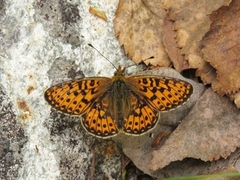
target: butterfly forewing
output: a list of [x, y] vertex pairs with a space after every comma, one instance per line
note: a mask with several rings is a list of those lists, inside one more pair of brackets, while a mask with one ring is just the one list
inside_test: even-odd
[[[180, 80], [172, 78], [153, 76], [146, 77], [142, 76], [138, 76], [134, 77], [134, 76], [128, 78], [128, 84], [134, 92], [143, 98], [151, 107], [156, 109], [159, 111], [166, 111], [171, 110], [184, 103], [188, 100], [191, 95], [193, 91], [193, 88], [191, 84], [182, 80]], [[131, 85], [134, 84], [134, 86]]]
[[58, 110], [64, 113], [72, 115], [80, 115], [84, 113], [94, 102], [103, 92], [107, 91], [107, 89], [111, 84], [111, 79], [109, 78], [85, 78], [83, 79], [78, 79], [76, 80], [58, 84], [51, 87], [45, 92], [45, 98], [48, 103], [53, 107]]

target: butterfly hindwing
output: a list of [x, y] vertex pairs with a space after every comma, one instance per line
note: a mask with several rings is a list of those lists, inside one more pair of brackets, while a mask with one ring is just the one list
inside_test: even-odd
[[143, 134], [152, 129], [156, 126], [157, 123], [159, 118], [158, 111], [153, 108], [141, 97], [136, 94], [132, 94], [132, 96], [130, 96], [131, 105], [130, 112], [128, 116], [124, 118], [123, 132], [127, 134], [135, 135], [139, 135]]
[[110, 111], [109, 106], [110, 98], [110, 94], [106, 93], [94, 101], [93, 105], [82, 115], [81, 120], [83, 127], [89, 132], [95, 136], [105, 138], [107, 138], [118, 134], [118, 129], [116, 121], [113, 117]]

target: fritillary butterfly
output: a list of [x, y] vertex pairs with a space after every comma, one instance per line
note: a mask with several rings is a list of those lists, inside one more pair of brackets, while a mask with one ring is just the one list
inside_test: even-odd
[[45, 99], [51, 106], [60, 111], [67, 114], [81, 116], [81, 122], [86, 131], [97, 137], [108, 138], [116, 135], [121, 132], [131, 135], [141, 135], [153, 129], [156, 125], [158, 123], [160, 111], [167, 111], [173, 109], [187, 101], [193, 92], [193, 88], [191, 84], [182, 80], [172, 78], [153, 76], [124, 76], [125, 68], [119, 67], [112, 78], [104, 77], [94, 77], [82, 78], [58, 84], [51, 87], [45, 92]]

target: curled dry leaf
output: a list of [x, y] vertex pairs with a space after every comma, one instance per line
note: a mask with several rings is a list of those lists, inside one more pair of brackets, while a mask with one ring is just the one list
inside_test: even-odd
[[118, 8], [116, 12], [116, 16], [114, 20], [114, 29], [116, 36], [118, 36], [120, 44], [124, 46], [125, 51], [134, 62], [138, 63], [152, 56], [155, 58], [147, 61], [154, 65], [165, 66], [170, 66], [170, 61], [163, 45], [162, 38], [163, 20], [166, 14], [165, 10], [162, 7], [161, 0], [155, 0], [151, 1], [143, 0], [134, 0], [130, 1], [124, 0], [119, 0]]
[[164, 21], [163, 34], [164, 36], [163, 41], [166, 51], [167, 51], [170, 58], [172, 62], [175, 69], [179, 72], [180, 72], [188, 68], [189, 67], [188, 63], [184, 58], [183, 54], [181, 54], [181, 50], [177, 47], [175, 36], [175, 31], [173, 31], [174, 27], [173, 26], [173, 22], [165, 19]]
[[202, 42], [205, 47], [203, 49], [204, 58], [215, 68], [216, 72], [216, 77], [212, 81], [212, 86], [213, 90], [218, 92], [221, 95], [238, 92], [240, 88], [240, 58], [239, 54], [240, 44], [239, 45], [240, 39], [240, 24], [239, 20], [240, 12], [240, 1], [235, 0], [231, 3], [229, 7], [221, 7], [218, 11], [211, 14], [210, 18], [213, 22], [211, 26], [210, 32], [204, 37]]
[[217, 160], [221, 157], [226, 158], [240, 146], [240, 113], [238, 109], [226, 98], [221, 97], [209, 89], [203, 95], [185, 118], [171, 135], [160, 149], [153, 152], [153, 157], [150, 163], [150, 168], [154, 171], [158, 169], [166, 166], [170, 163], [174, 161], [182, 160], [185, 158], [191, 158], [200, 159], [204, 161], [210, 161]]
[[194, 51], [199, 50], [198, 43], [209, 29], [211, 21], [209, 20], [208, 15], [213, 11], [224, 5], [228, 5], [231, 0], [220, 0], [210, 1], [206, 0], [204, 1], [200, 1], [182, 0], [177, 3], [173, 0], [163, 0], [163, 5], [166, 10], [168, 10], [168, 19], [174, 21], [174, 25], [176, 32], [177, 46], [182, 49], [182, 54], [186, 54], [186, 57], [193, 53], [200, 56]]
[[[204, 35], [209, 31], [211, 22], [208, 16], [209, 14], [223, 6], [227, 6], [232, 0], [213, 0], [209, 1], [209, 0], [200, 1], [182, 0], [177, 3], [173, 0], [163, 0], [162, 2], [164, 7], [168, 12], [167, 16], [169, 20], [173, 21], [174, 31], [177, 44], [177, 48], [179, 48], [181, 52], [180, 54], [184, 55], [185, 59], [187, 59], [189, 64], [189, 68], [197, 69], [196, 74], [203, 80], [204, 84], [208, 84], [212, 82], [212, 80], [216, 78], [215, 72], [213, 67], [207, 62], [203, 59], [201, 49], [201, 44], [199, 43]], [[172, 49], [170, 46], [166, 46], [166, 51], [170, 54], [175, 53], [175, 49], [172, 53]], [[168, 41], [165, 38], [164, 41]]]
[[240, 108], [240, 92], [236, 93], [234, 93], [230, 95], [230, 98], [235, 101], [233, 102], [238, 106], [236, 107]]
[[98, 9], [94, 7], [90, 6], [89, 11], [89, 12], [95, 16], [96, 16], [104, 20], [105, 21], [107, 21], [107, 17], [104, 11]]

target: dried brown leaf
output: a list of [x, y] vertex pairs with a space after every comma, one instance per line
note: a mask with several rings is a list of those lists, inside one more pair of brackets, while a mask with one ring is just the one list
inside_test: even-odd
[[177, 47], [177, 45], [175, 37], [175, 32], [173, 31], [174, 27], [173, 26], [173, 22], [165, 19], [164, 24], [165, 24], [163, 28], [163, 32], [164, 36], [163, 41], [165, 48], [172, 62], [175, 69], [179, 72], [180, 72], [188, 68], [189, 67], [188, 62], [183, 58], [185, 57], [181, 54], [181, 50]]
[[[186, 0], [182, 0], [177, 3], [173, 0], [162, 0], [164, 7], [168, 12], [168, 19], [174, 21], [174, 29], [176, 33], [176, 37], [177, 47], [181, 49], [181, 54], [185, 56], [185, 59], [188, 59], [189, 67], [197, 69], [197, 75], [200, 76], [205, 84], [211, 83], [215, 76], [213, 69], [202, 57], [201, 46], [200, 42], [203, 36], [209, 31], [211, 22], [208, 15], [222, 6], [227, 6], [232, 0], [213, 0], [209, 1], [209, 0], [198, 1]], [[165, 50], [170, 54], [171, 50], [167, 49]]]
[[173, 0], [163, 0], [163, 5], [168, 11], [168, 19], [175, 21], [174, 26], [177, 34], [176, 35], [178, 46], [180, 48], [182, 48], [182, 54], [186, 54], [185, 55], [188, 60], [190, 55], [195, 55], [194, 59], [202, 56], [198, 53], [200, 52], [199, 46], [199, 42], [206, 33], [210, 28], [210, 24], [211, 22], [207, 15], [209, 14], [223, 5], [227, 5], [232, 1], [228, 0], [217, 0], [212, 1], [206, 0], [202, 1], [182, 0], [177, 3]]
[[152, 56], [155, 58], [147, 61], [154, 65], [165, 66], [170, 66], [170, 61], [163, 45], [162, 38], [163, 20], [166, 14], [165, 10], [162, 7], [161, 0], [148, 1], [146, 0], [134, 0], [130, 1], [124, 0], [119, 0], [118, 8], [116, 12], [116, 16], [114, 20], [114, 28], [116, 36], [118, 36], [120, 44], [124, 46], [125, 51], [134, 62], [138, 63]]
[[95, 16], [100, 18], [104, 20], [105, 21], [107, 21], [107, 17], [104, 11], [101, 10], [91, 6], [90, 5], [89, 12]]
[[240, 26], [239, 18], [240, 14], [240, 1], [235, 0], [231, 3], [229, 7], [221, 7], [218, 11], [211, 14], [210, 17], [213, 22], [211, 26], [210, 32], [205, 36], [202, 42], [205, 46], [203, 49], [204, 57], [216, 70], [216, 78], [212, 80], [213, 85], [212, 86], [213, 90], [218, 92], [221, 95], [239, 91], [240, 87], [240, 70], [239, 72], [240, 64], [239, 52], [240, 46], [240, 30], [239, 32]]
[[221, 157], [226, 158], [240, 146], [240, 113], [238, 109], [226, 98], [221, 97], [209, 89], [203, 95], [192, 109], [190, 113], [187, 116], [172, 134], [166, 141], [164, 145], [158, 150], [153, 152], [153, 157], [150, 164], [150, 169], [155, 170], [165, 167], [165, 166], [174, 161], [182, 160], [187, 157], [191, 158], [200, 159], [204, 161], [208, 161], [217, 160]]
[[234, 93], [230, 95], [231, 100], [234, 100], [234, 102], [239, 109], [240, 107], [240, 92], [236, 93]]

